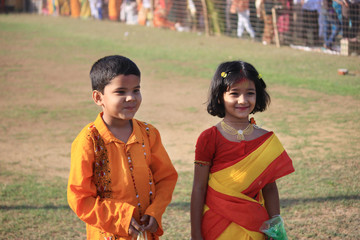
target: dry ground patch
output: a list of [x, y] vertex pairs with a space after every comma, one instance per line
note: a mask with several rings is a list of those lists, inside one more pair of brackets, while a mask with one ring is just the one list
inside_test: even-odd
[[[272, 98], [272, 102], [268, 111], [254, 115], [258, 124], [264, 128], [275, 131], [293, 159], [296, 172], [280, 182], [283, 212], [292, 239], [359, 239], [358, 228], [360, 221], [359, 184], [360, 102], [359, 98], [322, 93], [317, 91], [274, 84], [268, 86]], [[44, 181], [50, 181], [55, 177], [66, 180], [69, 171], [71, 142], [84, 125], [95, 119], [99, 109], [92, 103], [90, 82], [88, 76], [91, 64], [104, 54], [96, 51], [82, 52], [70, 47], [64, 51], [74, 51], [64, 54], [60, 48], [49, 53], [49, 48], [39, 47], [44, 41], [36, 38], [28, 40], [14, 34], [10, 42], [5, 35], [0, 37], [0, 85], [2, 92], [0, 99], [0, 130], [1, 172], [15, 172], [20, 174], [40, 176]], [[187, 239], [189, 231], [188, 210], [194, 155], [194, 148], [198, 134], [220, 120], [206, 113], [206, 101], [209, 79], [185, 77], [169, 72], [166, 78], [159, 78], [154, 69], [147, 67], [147, 61], [139, 60], [139, 65], [142, 70], [142, 85], [143, 103], [137, 115], [138, 119], [147, 121], [153, 124], [160, 130], [164, 144], [181, 177], [173, 202], [165, 216], [165, 226], [170, 229], [164, 239]], [[0, 174], [0, 183], [5, 184], [10, 183], [14, 180], [6, 174]], [[182, 224], [173, 227], [172, 222], [180, 213]], [[69, 55], [76, 55], [76, 60]]]

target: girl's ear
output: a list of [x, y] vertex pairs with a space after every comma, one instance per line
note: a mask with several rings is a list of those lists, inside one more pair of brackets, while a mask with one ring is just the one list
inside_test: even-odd
[[98, 106], [102, 106], [103, 104], [102, 105], [103, 94], [100, 92], [96, 90], [95, 89], [92, 93], [92, 97], [96, 105], [97, 104]]

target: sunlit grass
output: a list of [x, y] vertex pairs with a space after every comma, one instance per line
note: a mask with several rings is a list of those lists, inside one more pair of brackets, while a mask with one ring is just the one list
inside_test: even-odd
[[[190, 239], [189, 207], [193, 176], [192, 167], [197, 134], [211, 125], [212, 118], [205, 118], [206, 110], [203, 99], [198, 96], [200, 90], [206, 95], [210, 79], [216, 67], [221, 61], [242, 59], [253, 63], [263, 76], [272, 95], [273, 102], [268, 111], [255, 116], [260, 126], [276, 132], [293, 160], [296, 172], [278, 181], [281, 200], [281, 209], [290, 239], [359, 239], [360, 180], [359, 149], [360, 114], [359, 110], [360, 84], [357, 76], [337, 76], [337, 68], [359, 69], [359, 57], [330, 56], [323, 54], [303, 52], [284, 47], [280, 48], [224, 37], [209, 37], [136, 26], [129, 26], [119, 23], [75, 20], [70, 18], [57, 18], [29, 15], [0, 15], [0, 86], [3, 90], [0, 100], [0, 130], [4, 133], [0, 136], [2, 155], [0, 162], [0, 237], [6, 239], [85, 239], [85, 226], [66, 205], [66, 176], [51, 179], [51, 174], [42, 171], [33, 163], [40, 158], [45, 159], [53, 149], [46, 149], [46, 153], [39, 152], [39, 146], [53, 141], [61, 147], [54, 159], [59, 161], [70, 158], [70, 144], [79, 131], [89, 122], [94, 120], [99, 110], [92, 101], [89, 74], [90, 67], [97, 58], [112, 54], [123, 54], [135, 60], [142, 71], [144, 102], [145, 109], [138, 114], [146, 117], [145, 121], [161, 127], [164, 144], [174, 156], [172, 160], [179, 171], [179, 178], [172, 201], [163, 217], [165, 232], [163, 239]], [[69, 166], [64, 163], [51, 167], [51, 171], [66, 172]], [[31, 145], [35, 147], [30, 156], [14, 157], [23, 150], [29, 150]], [[338, 98], [339, 111], [333, 110], [334, 104], [327, 101]]]

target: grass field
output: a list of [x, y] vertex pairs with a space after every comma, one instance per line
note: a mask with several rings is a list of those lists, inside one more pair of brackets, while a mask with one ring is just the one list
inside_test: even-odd
[[[360, 58], [327, 55], [271, 46], [264, 46], [258, 43], [224, 37], [208, 37], [191, 33], [182, 33], [104, 21], [81, 20], [30, 15], [0, 15], [0, 124], [0, 239], [85, 239], [85, 226], [68, 207], [66, 199], [66, 187], [70, 161], [70, 144], [83, 126], [95, 119], [99, 110], [91, 99], [91, 88], [88, 74], [91, 66], [97, 59], [106, 55], [119, 54], [130, 57], [137, 63], [142, 71], [142, 85], [143, 103], [137, 115], [137, 119], [149, 121], [160, 130], [164, 144], [179, 174], [179, 180], [175, 190], [173, 200], [163, 218], [165, 233], [162, 239], [190, 239], [189, 207], [193, 173], [194, 145], [199, 134], [220, 120], [206, 113], [205, 103], [209, 82], [216, 67], [222, 61], [240, 59], [253, 63], [263, 76], [268, 85], [272, 100], [269, 110], [254, 116], [262, 128], [275, 131], [293, 160], [296, 172], [278, 181], [281, 201], [281, 210], [284, 217], [289, 239], [360, 239]], [[341, 76], [336, 73], [339, 68], [349, 68], [350, 75]]]

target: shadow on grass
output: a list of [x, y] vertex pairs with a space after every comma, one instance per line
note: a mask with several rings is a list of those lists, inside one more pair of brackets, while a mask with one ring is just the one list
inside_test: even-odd
[[310, 198], [284, 198], [280, 200], [281, 204], [282, 207], [286, 207], [300, 204], [307, 203], [313, 203], [332, 202], [336, 202], [352, 200], [360, 200], [360, 195], [342, 195], [338, 196], [329, 196]]
[[66, 205], [57, 205], [59, 206], [51, 205], [37, 206], [19, 205], [0, 205], [0, 211], [5, 210], [3, 211], [20, 210], [40, 210], [38, 209], [47, 210], [60, 210], [69, 209], [70, 211], [70, 207]]
[[[323, 197], [307, 198], [286, 198], [280, 199], [281, 205], [282, 207], [286, 207], [296, 205], [307, 203], [312, 203], [333, 202], [337, 202], [353, 200], [360, 200], [360, 195], [341, 195], [339, 196], [327, 196]], [[182, 202], [171, 202], [169, 205], [170, 208], [180, 210], [186, 211], [190, 209], [190, 202], [188, 201], [184, 201]]]
[[[360, 195], [344, 195], [342, 196], [330, 196], [326, 197], [306, 198], [284, 198], [280, 200], [282, 207], [286, 207], [306, 203], [313, 203], [330, 202], [334, 202], [352, 200], [360, 200]], [[6, 211], [15, 210], [22, 210], [43, 209], [60, 210], [69, 209], [71, 208], [67, 205], [49, 205], [39, 206], [17, 205], [0, 205], [0, 210]], [[185, 211], [189, 210], [190, 206], [190, 202], [188, 200], [183, 202], [173, 202], [169, 204], [169, 207], [173, 209], [181, 210]]]

